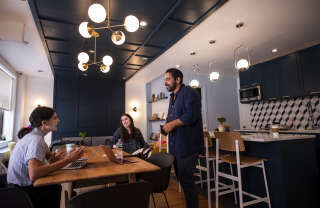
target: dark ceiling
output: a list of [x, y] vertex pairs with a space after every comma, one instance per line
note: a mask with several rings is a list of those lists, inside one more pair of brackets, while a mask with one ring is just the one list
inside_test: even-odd
[[[131, 33], [127, 32], [124, 28], [120, 28], [126, 34], [126, 42], [120, 46], [114, 45], [111, 40], [111, 32], [106, 30], [99, 30], [100, 36], [97, 40], [97, 61], [101, 60], [104, 55], [108, 54], [112, 56], [114, 61], [108, 74], [101, 73], [96, 66], [90, 66], [86, 73], [90, 76], [103, 76], [109, 78], [118, 80], [130, 78], [139, 70], [163, 53], [204, 19], [228, 0], [118, 0], [110, 0], [111, 25], [123, 23], [125, 17], [130, 14], [135, 15], [140, 21], [145, 20], [148, 24], [145, 28], [140, 28], [137, 32]], [[77, 54], [82, 51], [88, 51], [94, 49], [94, 38], [86, 39], [81, 37], [78, 31], [79, 24], [84, 21], [90, 21], [87, 12], [90, 5], [95, 2], [101, 4], [107, 9], [107, 0], [99, 0], [95, 1], [85, 0], [28, 0], [34, 19], [43, 42], [46, 49], [48, 58], [51, 66], [54, 71], [61, 70], [82, 73], [78, 68]], [[90, 60], [94, 59], [91, 54]]]

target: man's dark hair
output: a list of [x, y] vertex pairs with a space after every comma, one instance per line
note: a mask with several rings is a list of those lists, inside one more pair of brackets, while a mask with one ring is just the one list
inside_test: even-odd
[[175, 68], [169, 68], [171, 69], [167, 69], [166, 73], [172, 73], [170, 74], [174, 77], [175, 81], [179, 76], [181, 80], [181, 82], [180, 84], [184, 83], [183, 82], [183, 74], [179, 69]]

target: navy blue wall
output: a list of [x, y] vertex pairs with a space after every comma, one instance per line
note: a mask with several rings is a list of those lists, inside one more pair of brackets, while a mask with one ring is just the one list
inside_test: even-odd
[[64, 137], [77, 136], [81, 130], [82, 131], [86, 132], [88, 136], [101, 136], [112, 135], [115, 129], [119, 127], [120, 117], [125, 108], [125, 90], [123, 81], [112, 80], [94, 76], [95, 77], [88, 76], [86, 77], [77, 72], [63, 71], [55, 71], [54, 92], [54, 106], [61, 121], [58, 126], [58, 131], [54, 132], [52, 139], [53, 142]]

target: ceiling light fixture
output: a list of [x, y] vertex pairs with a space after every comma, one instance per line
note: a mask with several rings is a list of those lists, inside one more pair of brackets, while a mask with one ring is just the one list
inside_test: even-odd
[[[189, 85], [193, 88], [198, 88], [200, 84], [199, 80], [198, 80], [196, 78], [192, 79], [189, 83]], [[192, 70], [195, 75], [196, 76], [199, 72], [200, 74], [200, 69], [198, 64], [194, 64], [193, 67], [193, 69]]]
[[278, 52], [278, 49], [276, 48], [274, 49], [272, 49], [272, 53], [274, 53]]
[[98, 27], [94, 27], [88, 22], [84, 22], [80, 23], [79, 28], [79, 32], [83, 38], [89, 38], [94, 37], [95, 41], [95, 46], [94, 51], [90, 50], [89, 52], [94, 53], [94, 58], [93, 62], [89, 63], [89, 55], [84, 52], [79, 53], [78, 58], [79, 62], [78, 67], [81, 71], [86, 71], [89, 65], [96, 64], [94, 65], [99, 65], [100, 70], [104, 73], [108, 73], [113, 62], [112, 57], [107, 55], [103, 57], [102, 63], [96, 61], [96, 38], [101, 35], [96, 30], [106, 29], [112, 32], [111, 39], [114, 44], [118, 45], [122, 45], [125, 41], [125, 34], [120, 30], [114, 30], [113, 28], [123, 27], [129, 32], [134, 32], [138, 30], [140, 26], [144, 27], [148, 24], [145, 21], [139, 22], [138, 18], [132, 15], [126, 17], [123, 24], [117, 25], [110, 25], [110, 0], [106, 3], [108, 4], [107, 11], [101, 4], [95, 3], [90, 6], [88, 10], [88, 15], [91, 21], [98, 23], [104, 23], [106, 26]]
[[215, 71], [214, 72], [213, 61], [209, 63], [209, 69], [210, 73], [209, 76], [209, 80], [214, 83], [220, 78], [220, 73]]
[[234, 59], [235, 69], [237, 69], [239, 71], [244, 71], [248, 70], [251, 64], [250, 63], [249, 49], [246, 47], [242, 45], [241, 45], [235, 49], [234, 52]]
[[122, 31], [118, 30], [113, 30], [113, 28], [122, 27], [123, 27], [129, 32], [134, 32], [138, 30], [140, 25], [144, 27], [148, 24], [144, 21], [139, 22], [138, 18], [132, 15], [127, 16], [125, 19], [123, 24], [119, 25], [110, 25], [110, 0], [108, 0], [108, 4], [107, 11], [105, 9], [101, 4], [95, 3], [90, 6], [88, 10], [88, 15], [90, 19], [91, 20], [96, 23], [105, 23], [105, 27], [98, 27], [96, 28], [92, 26], [89, 22], [82, 22], [79, 26], [79, 31], [81, 35], [85, 38], [90, 38], [95, 35], [93, 35], [97, 30], [106, 29], [111, 31], [112, 32], [111, 39], [114, 44], [119, 45], [123, 44], [125, 41], [125, 35]]

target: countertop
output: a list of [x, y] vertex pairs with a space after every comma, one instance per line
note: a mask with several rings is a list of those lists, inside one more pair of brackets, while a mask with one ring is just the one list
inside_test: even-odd
[[[281, 133], [290, 134], [320, 134], [320, 129], [311, 130], [297, 129], [291, 129], [289, 130], [282, 130], [278, 131]], [[232, 131], [245, 132], [250, 132], [265, 133], [269, 133], [270, 131], [271, 130], [266, 130], [250, 129], [237, 129], [239, 130], [234, 130]]]
[[272, 137], [272, 135], [271, 134], [263, 133], [249, 133], [245, 135], [241, 135], [244, 141], [263, 142], [272, 142], [285, 141], [292, 140], [309, 139], [313, 139], [317, 137], [314, 135], [308, 135], [290, 134], [279, 134], [279, 137]]

